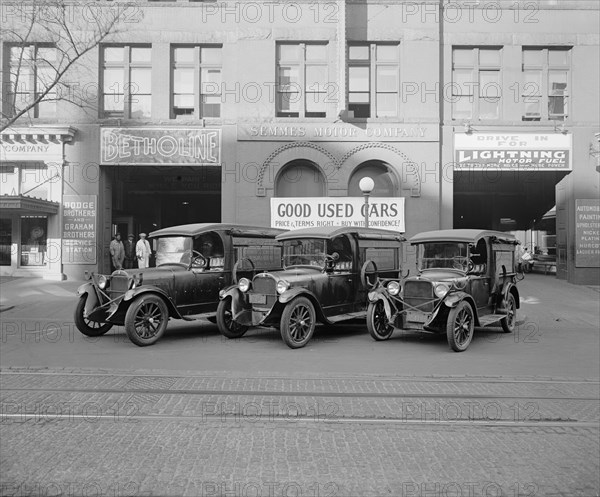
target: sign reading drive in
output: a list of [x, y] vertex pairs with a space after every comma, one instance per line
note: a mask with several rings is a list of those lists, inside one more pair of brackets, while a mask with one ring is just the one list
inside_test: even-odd
[[173, 165], [220, 165], [221, 129], [191, 128], [101, 128], [101, 162], [105, 165], [154, 165], [158, 164]]
[[[365, 226], [365, 205], [363, 197], [310, 197], [306, 198], [271, 198], [271, 228], [296, 229], [327, 226]], [[380, 197], [371, 197], [369, 201], [369, 227], [401, 232], [405, 232], [404, 213], [404, 198]]]

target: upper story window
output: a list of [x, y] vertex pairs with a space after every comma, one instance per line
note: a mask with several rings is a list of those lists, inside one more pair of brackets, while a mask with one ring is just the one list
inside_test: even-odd
[[354, 118], [372, 118], [397, 117], [399, 113], [398, 109], [399, 101], [399, 44], [378, 44], [372, 43], [370, 44], [354, 44], [349, 46], [348, 51], [348, 109], [354, 112]]
[[190, 118], [221, 117], [222, 59], [222, 48], [218, 46], [182, 46], [172, 48], [172, 61], [173, 89], [171, 117], [176, 119], [189, 117]]
[[522, 57], [523, 86], [522, 90], [523, 108], [522, 121], [559, 120], [565, 120], [568, 115], [568, 103], [570, 79], [571, 52], [569, 48], [561, 47], [546, 48], [534, 47], [523, 47]]
[[52, 117], [56, 116], [56, 102], [57, 98], [56, 87], [49, 90], [47, 89], [59, 79], [57, 69], [59, 65], [57, 50], [54, 46], [37, 44], [7, 46], [9, 63], [9, 81], [5, 81], [6, 95], [6, 104], [2, 112], [10, 116], [14, 116], [30, 106], [40, 99], [27, 113], [31, 117], [39, 118]]
[[277, 48], [277, 94], [276, 113], [277, 117], [317, 117], [315, 118], [326, 117], [328, 77], [327, 43], [278, 43]]
[[102, 46], [102, 92], [101, 113], [102, 117], [138, 118], [149, 118], [151, 114], [151, 47], [147, 45], [128, 46]]
[[452, 120], [498, 120], [500, 116], [502, 88], [501, 83], [501, 61], [502, 51], [500, 47], [471, 47], [467, 48], [454, 48], [452, 54]]

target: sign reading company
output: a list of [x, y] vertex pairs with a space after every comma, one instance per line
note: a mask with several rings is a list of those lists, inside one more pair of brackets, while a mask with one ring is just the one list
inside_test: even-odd
[[600, 267], [600, 199], [576, 199], [576, 210], [575, 263], [576, 267]]
[[97, 195], [63, 195], [62, 247], [62, 260], [64, 264], [96, 264], [97, 255], [96, 248], [96, 233], [97, 199]]
[[[309, 197], [305, 198], [271, 198], [271, 227], [289, 229], [330, 226], [365, 226], [365, 205], [363, 197], [341, 197], [337, 198], [325, 197]], [[405, 219], [404, 198], [384, 197], [372, 197], [369, 201], [369, 227], [401, 232], [405, 232]]]
[[517, 134], [501, 133], [489, 133], [455, 134], [454, 138], [455, 146], [455, 157], [454, 170], [521, 170], [525, 171], [562, 170], [571, 170], [572, 135], [559, 134], [541, 134], [527, 133]]
[[101, 162], [105, 165], [220, 165], [221, 159], [221, 129], [188, 128], [101, 128]]

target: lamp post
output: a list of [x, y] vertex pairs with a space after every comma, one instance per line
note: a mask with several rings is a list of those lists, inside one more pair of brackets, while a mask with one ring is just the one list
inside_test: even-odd
[[365, 199], [365, 214], [364, 212], [365, 220], [365, 227], [368, 228], [369, 226], [369, 198], [370, 194], [374, 188], [375, 184], [373, 178], [366, 176], [361, 179], [359, 183], [359, 187], [362, 192]]

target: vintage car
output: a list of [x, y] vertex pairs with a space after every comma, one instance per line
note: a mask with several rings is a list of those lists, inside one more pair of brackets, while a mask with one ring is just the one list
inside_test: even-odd
[[[274, 239], [285, 230], [240, 225], [211, 223], [183, 225], [161, 229], [150, 233], [156, 256], [156, 267], [142, 269], [116, 270], [110, 275], [90, 274], [90, 280], [78, 288], [79, 300], [76, 307], [74, 319], [79, 331], [88, 336], [99, 336], [105, 333], [114, 325], [124, 325], [126, 333], [132, 342], [139, 346], [152, 345], [163, 335], [169, 318], [188, 320], [204, 318], [214, 321], [219, 301], [219, 291], [230, 286], [242, 276], [253, 276], [252, 268], [259, 270], [276, 269], [281, 267], [281, 244]], [[243, 269], [240, 261], [245, 261]]]
[[279, 235], [275, 238], [283, 245], [283, 270], [257, 273], [253, 279], [241, 278], [237, 285], [221, 292], [221, 306], [239, 327], [236, 332], [232, 326], [218, 326], [225, 337], [234, 338], [241, 337], [249, 326], [279, 326], [282, 339], [291, 349], [305, 346], [311, 339], [317, 322], [331, 324], [346, 320], [366, 317], [367, 292], [378, 276], [393, 278], [399, 278], [402, 255], [402, 242], [406, 240], [396, 232], [356, 227], [319, 227], [294, 230]]
[[475, 326], [486, 326], [499, 323], [505, 332], [513, 332], [516, 322], [516, 312], [520, 305], [519, 293], [516, 286], [517, 276], [515, 269], [515, 248], [518, 242], [512, 235], [503, 232], [471, 229], [458, 229], [423, 232], [411, 238], [410, 243], [416, 246], [418, 274], [401, 279], [380, 279], [376, 288], [369, 292], [369, 305], [367, 315], [367, 327], [374, 340], [387, 340], [395, 329], [423, 331], [437, 333], [446, 333], [449, 346], [457, 352], [466, 350], [472, 339]]

